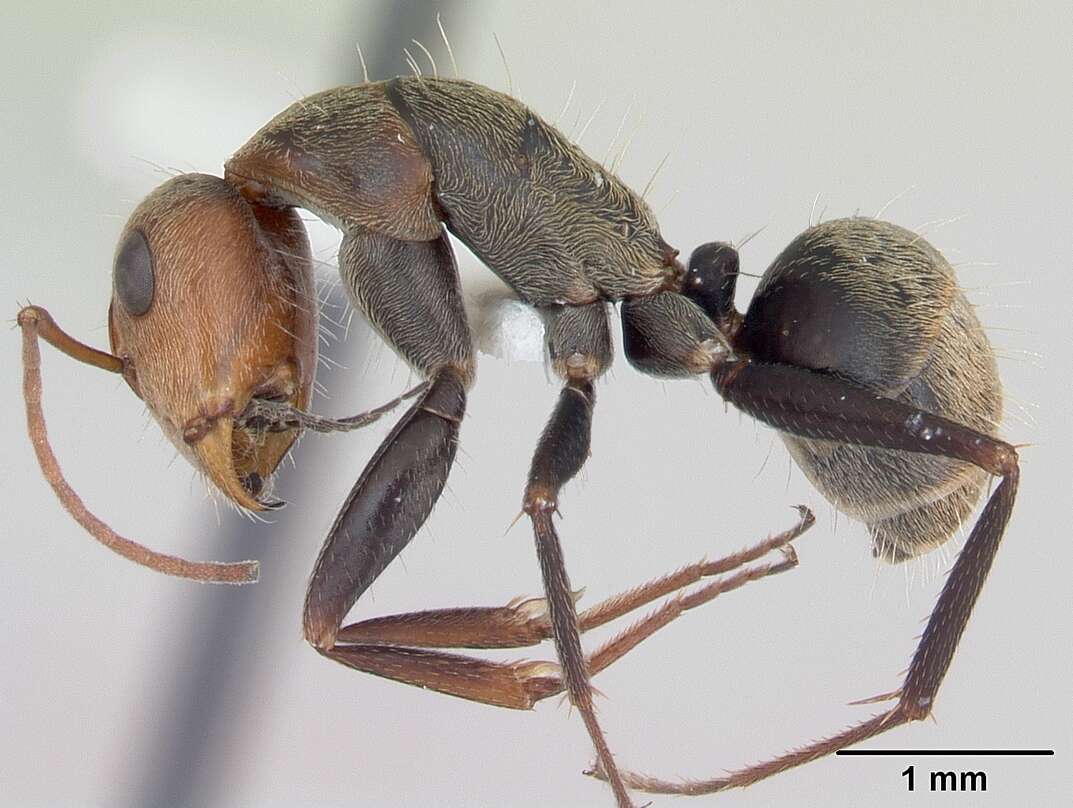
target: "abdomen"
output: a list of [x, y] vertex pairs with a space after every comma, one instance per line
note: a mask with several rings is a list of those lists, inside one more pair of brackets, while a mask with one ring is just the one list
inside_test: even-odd
[[[986, 434], [994, 434], [1002, 416], [1002, 395], [993, 353], [971, 305], [958, 287], [952, 268], [932, 246], [912, 232], [884, 222], [855, 218], [828, 222], [807, 230], [778, 257], [766, 274], [743, 321], [742, 341], [756, 361], [788, 363], [840, 376], [867, 389], [957, 421]], [[985, 473], [968, 464], [939, 457], [782, 435], [785, 444], [812, 483], [840, 510], [868, 524], [877, 554], [893, 562], [913, 557], [946, 541], [971, 512], [987, 479]]]

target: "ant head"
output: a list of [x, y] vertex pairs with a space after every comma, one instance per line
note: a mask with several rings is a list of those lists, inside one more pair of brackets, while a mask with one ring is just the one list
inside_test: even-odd
[[302, 408], [308, 406], [316, 364], [316, 314], [310, 249], [303, 225], [293, 209], [275, 209], [249, 203], [231, 185], [215, 176], [189, 174], [175, 177], [153, 191], [134, 211], [121, 237], [115, 259], [109, 329], [112, 351], [124, 361], [124, 376], [180, 451], [234, 503], [255, 511], [272, 506], [260, 496], [265, 483], [294, 442], [297, 431], [257, 431], [235, 423], [253, 397], [285, 401]]

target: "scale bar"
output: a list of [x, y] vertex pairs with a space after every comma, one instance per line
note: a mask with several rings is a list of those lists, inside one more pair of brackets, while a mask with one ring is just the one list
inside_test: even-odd
[[835, 755], [844, 756], [902, 756], [925, 755], [962, 755], [985, 756], [1053, 756], [1055, 753], [1053, 749], [891, 749], [889, 750], [838, 750]]

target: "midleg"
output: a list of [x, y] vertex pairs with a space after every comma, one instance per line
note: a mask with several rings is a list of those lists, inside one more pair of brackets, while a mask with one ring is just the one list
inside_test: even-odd
[[621, 808], [628, 808], [632, 805], [596, 716], [588, 664], [581, 648], [577, 614], [559, 539], [553, 523], [561, 487], [576, 475], [589, 455], [592, 410], [595, 398], [594, 379], [610, 365], [612, 350], [605, 303], [600, 302], [578, 307], [563, 307], [546, 312], [548, 347], [554, 370], [565, 382], [558, 402], [540, 437], [532, 462], [522, 507], [532, 520], [553, 638], [567, 694], [580, 714], [596, 750], [597, 757]]

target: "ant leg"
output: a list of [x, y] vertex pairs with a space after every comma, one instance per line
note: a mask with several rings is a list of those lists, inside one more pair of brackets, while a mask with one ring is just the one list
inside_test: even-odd
[[[595, 628], [645, 605], [658, 598], [699, 582], [701, 579], [730, 572], [760, 558], [774, 550], [783, 550], [785, 561], [772, 565], [749, 568], [731, 578], [722, 579], [723, 591], [730, 591], [751, 580], [786, 570], [796, 565], [796, 559], [790, 543], [813, 526], [815, 519], [811, 511], [803, 506], [797, 506], [799, 521], [790, 529], [773, 535], [755, 545], [739, 552], [714, 561], [701, 561], [616, 596], [611, 597], [579, 614], [579, 627], [582, 632]], [[730, 584], [742, 575], [741, 584]], [[761, 570], [767, 570], [762, 576], [756, 573]], [[707, 587], [688, 597], [693, 597]], [[721, 582], [713, 582], [713, 588]]]
[[[407, 243], [368, 233], [348, 233], [340, 253], [341, 271], [355, 300], [390, 343], [429, 379], [429, 384], [375, 454], [351, 492], [321, 551], [308, 588], [303, 621], [306, 638], [320, 653], [348, 667], [488, 703], [521, 708], [563, 688], [558, 666], [534, 661], [505, 665], [420, 649], [352, 643], [339, 628], [352, 605], [417, 532], [443, 488], [452, 461], [465, 402], [465, 388], [472, 374], [469, 336], [458, 291], [456, 270], [446, 238], [426, 243]], [[569, 311], [561, 317], [561, 328], [573, 327], [584, 336], [594, 329], [606, 345], [601, 367], [611, 360], [610, 341], [605, 318], [600, 326], [582, 327], [594, 316], [571, 317]], [[567, 340], [559, 340], [556, 347], [570, 346]]]
[[[498, 663], [458, 655], [422, 650], [429, 648], [509, 648], [534, 645], [553, 635], [546, 599], [529, 598], [498, 607], [442, 609], [372, 618], [340, 629], [331, 657], [355, 669], [482, 703], [517, 709], [529, 709], [538, 701], [563, 692], [564, 684], [558, 664], [525, 660], [513, 663]], [[813, 524], [812, 514], [804, 509], [797, 525], [737, 554], [712, 562], [700, 562], [609, 599], [578, 616], [579, 631], [594, 628], [704, 578], [744, 567], [738, 573], [719, 577], [689, 594], [681, 593], [643, 619], [609, 640], [585, 661], [591, 676], [600, 672], [682, 614], [752, 581], [788, 570], [798, 562], [789, 542]], [[776, 549], [782, 552], [781, 560], [755, 565], [746, 565]]]
[[606, 305], [598, 302], [586, 306], [557, 308], [547, 311], [547, 342], [552, 365], [557, 374], [566, 381], [554, 410], [540, 437], [531, 465], [523, 502], [523, 510], [532, 520], [554, 642], [568, 696], [581, 715], [620, 808], [632, 806], [597, 718], [590, 683], [590, 671], [581, 647], [577, 614], [559, 539], [552, 519], [558, 510], [558, 495], [562, 486], [576, 475], [588, 457], [591, 437], [591, 419], [595, 396], [593, 381], [611, 362], [612, 352]]
[[[329, 656], [354, 669], [486, 704], [517, 709], [530, 709], [538, 701], [563, 692], [566, 687], [560, 666], [549, 662], [523, 660], [509, 664], [424, 649], [447, 647], [505, 648], [532, 645], [552, 635], [545, 599], [532, 599], [500, 608], [449, 609], [388, 616], [341, 629]], [[738, 573], [714, 581], [693, 592], [679, 594], [651, 614], [608, 641], [584, 660], [590, 676], [602, 671], [683, 613], [750, 582], [796, 567], [797, 558], [788, 544], [781, 560], [747, 567]]]
[[347, 432], [363, 428], [376, 422], [384, 415], [394, 410], [399, 404], [424, 392], [428, 386], [428, 382], [422, 382], [399, 396], [375, 408], [355, 415], [338, 418], [327, 417], [304, 411], [286, 402], [254, 397], [235, 419], [236, 425], [248, 429], [270, 432], [294, 429], [324, 433]]
[[594, 675], [606, 668], [632, 650], [644, 640], [669, 624], [686, 612], [711, 601], [720, 595], [737, 589], [752, 581], [757, 580], [792, 569], [798, 565], [797, 555], [791, 544], [781, 548], [782, 560], [748, 567], [733, 575], [718, 579], [691, 592], [680, 592], [653, 612], [607, 641], [587, 658], [590, 674]]
[[950, 573], [923, 634], [901, 690], [898, 708], [910, 721], [926, 718], [991, 566], [1014, 505], [1020, 475], [1017, 450], [1011, 444], [899, 401], [878, 396], [838, 378], [791, 366], [729, 363], [711, 373], [718, 391], [735, 406], [777, 428], [802, 437], [828, 439], [860, 445], [930, 454], [966, 461], [1003, 480], [990, 497]]
[[347, 613], [361, 595], [414, 536], [431, 511], [444, 486], [455, 455], [459, 425], [464, 412], [465, 390], [458, 373], [447, 367], [434, 375], [427, 391], [419, 397], [380, 446], [353, 487], [331, 529], [315, 565], [306, 597], [303, 622], [306, 639], [325, 655], [333, 658], [338, 631]]
[[429, 378], [429, 384], [378, 449], [349, 494], [318, 557], [307, 592], [303, 621], [305, 637], [319, 652], [333, 659], [337, 632], [350, 608], [417, 532], [441, 494], [453, 461], [473, 365], [471, 341], [461, 300], [455, 263], [446, 235], [429, 242], [404, 242], [370, 232], [349, 232], [340, 249], [340, 270], [351, 297], [385, 338], [410, 364]]
[[[553, 636], [544, 598], [516, 598], [505, 606], [447, 608], [376, 617], [343, 627], [336, 638], [340, 642], [432, 648], [515, 648], [535, 645]], [[718, 578], [695, 592], [675, 599], [691, 605], [704, 592], [703, 603], [720, 594], [736, 589], [748, 582], [787, 570], [797, 564], [790, 543], [813, 525], [814, 517], [808, 509], [799, 506], [800, 519], [792, 528], [774, 535], [744, 550], [714, 561], [703, 560], [608, 598], [578, 614], [578, 628], [581, 633], [597, 628], [707, 578], [724, 575], [780, 549], [784, 556], [777, 562], [747, 567], [735, 575]], [[642, 631], [653, 616], [649, 616], [628, 631]]]
[[760, 364], [737, 360], [724, 363], [712, 371], [713, 384], [726, 400], [754, 417], [778, 429], [801, 437], [831, 440], [873, 447], [931, 454], [966, 461], [1002, 479], [984, 507], [948, 577], [922, 635], [901, 688], [877, 699], [898, 698], [895, 707], [844, 731], [771, 760], [706, 781], [673, 782], [629, 774], [624, 776], [631, 787], [659, 793], [703, 794], [746, 785], [868, 739], [894, 727], [927, 717], [988, 573], [1014, 505], [1020, 475], [1016, 449], [1008, 443], [904, 403], [883, 397], [830, 375], [786, 365]]

